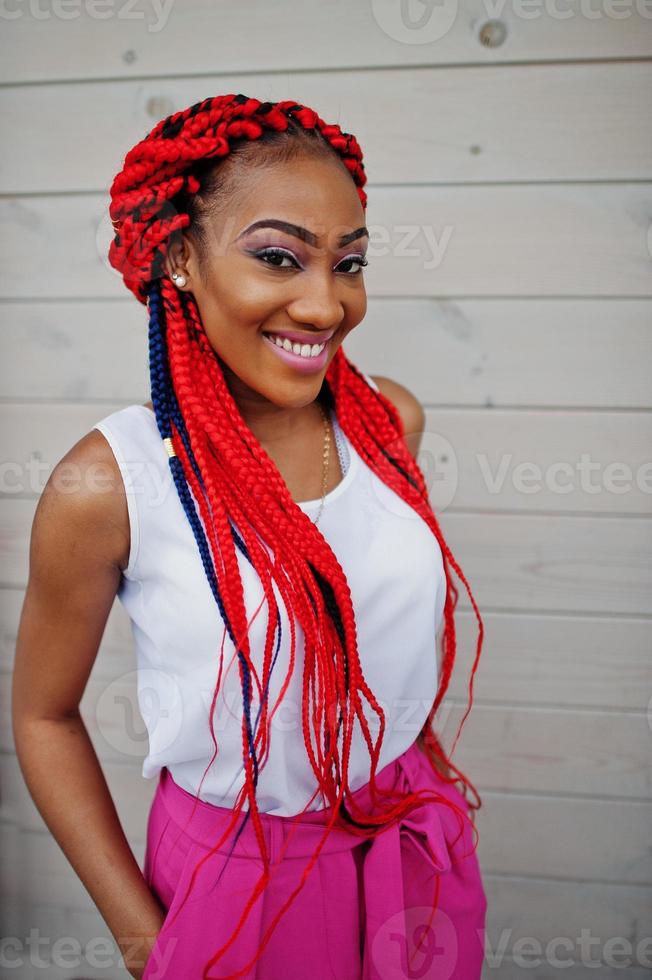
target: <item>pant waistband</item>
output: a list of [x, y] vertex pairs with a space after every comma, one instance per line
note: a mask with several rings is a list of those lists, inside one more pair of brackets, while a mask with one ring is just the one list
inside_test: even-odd
[[[212, 848], [233, 819], [233, 809], [218, 806], [196, 798], [174, 781], [168, 769], [164, 766], [160, 773], [157, 791], [169, 816], [179, 828], [196, 842]], [[306, 858], [312, 854], [333, 813], [333, 806], [309, 811], [297, 817], [263, 813], [259, 814], [268, 849], [278, 850], [279, 837], [288, 842], [284, 852], [285, 857]], [[431, 765], [415, 741], [410, 747], [394, 760], [376, 773], [377, 789], [406, 792], [429, 788], [433, 778]], [[221, 853], [260, 859], [260, 853], [251, 818], [242, 810], [223, 844], [217, 850]], [[333, 826], [321, 848], [322, 854], [346, 850], [365, 842], [364, 837]], [[352, 793], [352, 797], [365, 813], [373, 812], [368, 783]], [[430, 772], [430, 777], [418, 779], [425, 765]], [[246, 817], [247, 821], [234, 846], [234, 838], [242, 826]]]

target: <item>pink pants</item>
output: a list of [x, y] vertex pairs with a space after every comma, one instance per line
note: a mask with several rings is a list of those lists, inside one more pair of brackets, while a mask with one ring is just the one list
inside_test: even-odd
[[[301, 880], [301, 875], [321, 837], [331, 808], [307, 812], [292, 832], [292, 817], [261, 814], [272, 877], [228, 951], [204, 973], [205, 965], [231, 936], [263, 868], [251, 818], [228, 856], [245, 812], [224, 844], [201, 866], [188, 897], [182, 902], [195, 865], [221, 836], [233, 812], [200, 800], [187, 827], [196, 799], [175, 783], [164, 767], [149, 813], [144, 871], [147, 883], [168, 913], [144, 969], [143, 980], [196, 980], [237, 976], [253, 980], [402, 980], [409, 978], [479, 980], [483, 964], [485, 915], [487, 906], [466, 801], [459, 791], [438, 777], [417, 742], [375, 776], [378, 787], [410, 791], [434, 789], [460, 806], [465, 814], [462, 834], [457, 816], [444, 803], [427, 801], [370, 841], [338, 828], [332, 829], [300, 891], [280, 918], [256, 963], [248, 968], [272, 919]], [[355, 800], [372, 813], [366, 786], [354, 792]], [[438, 886], [437, 911], [432, 915], [432, 904]]]

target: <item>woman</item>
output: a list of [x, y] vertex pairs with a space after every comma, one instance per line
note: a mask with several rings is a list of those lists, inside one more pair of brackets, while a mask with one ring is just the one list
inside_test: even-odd
[[[475, 673], [484, 630], [474, 598], [438, 527], [415, 456], [424, 420], [422, 407], [406, 388], [385, 378], [371, 379], [347, 359], [341, 343], [365, 316], [366, 178], [358, 141], [303, 105], [228, 95], [205, 100], [161, 121], [127, 156], [111, 187], [111, 263], [149, 313], [151, 402], [129, 406], [100, 420], [55, 468], [37, 509], [32, 535], [30, 578], [21, 620], [14, 679], [14, 729], [18, 754], [32, 796], [116, 938], [133, 977], [365, 978], [431, 977], [471, 980], [480, 976], [486, 901], [476, 855], [469, 781], [452, 765], [431, 728], [456, 659], [452, 567], [465, 584], [479, 625]], [[149, 815], [143, 873], [129, 848], [77, 708], [116, 593], [132, 619], [139, 668], [138, 694], [150, 741], [142, 775], [159, 779]], [[94, 493], [86, 476], [100, 462], [108, 467], [114, 494]], [[58, 491], [59, 468], [73, 462], [80, 470], [78, 493]], [[437, 677], [436, 635], [443, 622], [443, 662]]]

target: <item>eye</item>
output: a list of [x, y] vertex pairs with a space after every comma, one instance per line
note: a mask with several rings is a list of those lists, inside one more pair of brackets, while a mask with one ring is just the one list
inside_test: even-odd
[[290, 268], [293, 266], [284, 266], [280, 264], [284, 259], [288, 259], [296, 268], [300, 267], [292, 254], [279, 248], [269, 248], [257, 253], [254, 253], [256, 258], [258, 258], [266, 264], [271, 265], [276, 268]]
[[[294, 267], [302, 268], [292, 254], [278, 247], [271, 247], [258, 252], [249, 253], [263, 262], [278, 269], [286, 269]], [[368, 266], [368, 261], [363, 255], [355, 255], [344, 258], [338, 268], [347, 263], [354, 263], [359, 267], [352, 271], [342, 270], [348, 275], [354, 276], [360, 274], [363, 267]], [[283, 265], [283, 260], [288, 260], [291, 265]]]
[[353, 275], [357, 275], [361, 273], [363, 268], [368, 265], [368, 260], [364, 256], [358, 255], [356, 256], [352, 256], [346, 257], [343, 261], [343, 263], [355, 263], [360, 267], [351, 272], [347, 274]]

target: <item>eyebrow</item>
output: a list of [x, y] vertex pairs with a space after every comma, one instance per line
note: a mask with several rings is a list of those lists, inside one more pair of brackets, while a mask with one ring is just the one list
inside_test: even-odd
[[[310, 231], [302, 227], [292, 223], [278, 219], [262, 219], [255, 222], [242, 231], [236, 238], [236, 241], [245, 234], [260, 228], [269, 227], [282, 231], [299, 238], [310, 245], [317, 246], [317, 237]], [[359, 238], [365, 236], [369, 236], [367, 228], [363, 226], [350, 233], [343, 235], [338, 241], [338, 246], [342, 247]]]

